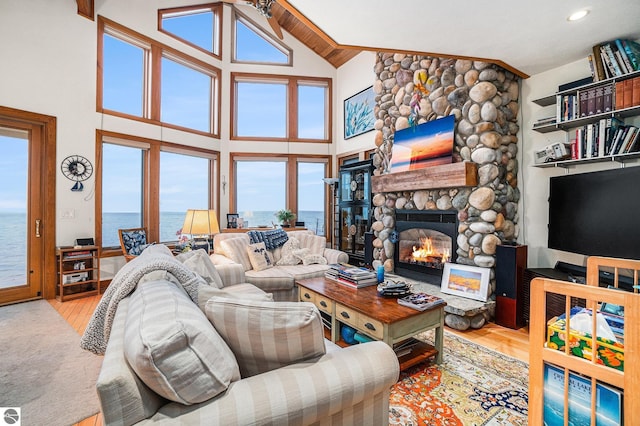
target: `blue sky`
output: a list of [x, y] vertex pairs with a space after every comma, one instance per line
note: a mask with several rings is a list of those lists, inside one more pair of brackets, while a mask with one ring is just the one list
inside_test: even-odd
[[[194, 187], [191, 182], [203, 180], [207, 172], [203, 164], [205, 160], [169, 154], [170, 161], [161, 166], [163, 175], [171, 177], [161, 180], [161, 211], [183, 211], [189, 208], [206, 208], [206, 206], [195, 206], [196, 200], [206, 200], [206, 188]], [[24, 211], [26, 203], [27, 155], [27, 141], [0, 135], [0, 212]], [[282, 164], [264, 162], [255, 167], [243, 168], [243, 195], [238, 204], [238, 210], [278, 210], [285, 207], [284, 168]], [[163, 84], [162, 91], [172, 103], [170, 108], [163, 105], [162, 117], [170, 117], [168, 121], [188, 121], [196, 128], [203, 128], [203, 114], [202, 91], [207, 90], [201, 79], [191, 78], [189, 72], [164, 60], [164, 72], [180, 85]], [[108, 74], [113, 78], [104, 84], [120, 89], [109, 97], [113, 109], [140, 115], [141, 101], [126, 94], [142, 92], [142, 72], [131, 72], [129, 65], [141, 62], [141, 50], [106, 38], [113, 55], [105, 55], [105, 63], [117, 62]], [[110, 212], [124, 212], [139, 211], [140, 197], [140, 158], [125, 150], [119, 158], [118, 167], [103, 177], [112, 191], [104, 191], [104, 203]], [[273, 96], [273, 85], [246, 85], [253, 87], [244, 91], [247, 107], [256, 110], [246, 116], [262, 117], [264, 119], [241, 123], [253, 134], [281, 131], [285, 123], [278, 124], [278, 116], [284, 117], [284, 110], [278, 111], [268, 99]], [[299, 170], [299, 210], [324, 210], [324, 198], [317, 195], [323, 192], [322, 172], [318, 170], [318, 165], [309, 165]], [[282, 53], [264, 43], [256, 43], [257, 36], [242, 24], [237, 34], [239, 44], [246, 47], [257, 46], [256, 52], [247, 52], [246, 56], [274, 62], [282, 60]], [[192, 21], [175, 19], [170, 27], [175, 31], [188, 31], [184, 35], [203, 47], [211, 47], [210, 32], [202, 29], [203, 16], [195, 15]], [[323, 117], [320, 90], [314, 87], [304, 87], [304, 98], [311, 101], [299, 104], [304, 117]], [[322, 134], [324, 123], [318, 120], [302, 119], [299, 130], [303, 136]], [[58, 178], [70, 188], [74, 183], [58, 174]], [[85, 183], [85, 191], [91, 190], [95, 176]], [[229, 183], [228, 173], [222, 170], [223, 174]], [[278, 66], [274, 66], [273, 73], [278, 74]], [[275, 122], [278, 126], [266, 128]], [[229, 49], [228, 42], [222, 49]], [[232, 140], [221, 142], [231, 144]]]
[[0, 135], [0, 212], [22, 212], [26, 211], [27, 185], [27, 176], [28, 170], [26, 166], [28, 158], [27, 145], [27, 140], [19, 138]]

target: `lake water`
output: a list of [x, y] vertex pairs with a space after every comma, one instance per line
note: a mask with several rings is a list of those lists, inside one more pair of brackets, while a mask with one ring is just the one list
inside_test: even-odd
[[[26, 280], [26, 247], [24, 243], [26, 232], [26, 213], [0, 213], [0, 234], [3, 238], [3, 243], [0, 247], [0, 289], [24, 284]], [[120, 247], [117, 229], [139, 227], [141, 222], [140, 215], [136, 213], [105, 213], [102, 220], [103, 226], [103, 247]], [[177, 240], [177, 233], [181, 230], [186, 212], [162, 212], [161, 217], [160, 242], [172, 242]], [[300, 211], [296, 220], [305, 222], [305, 227], [313, 231], [318, 235], [324, 235], [324, 213], [320, 211]], [[277, 220], [272, 212], [264, 211], [254, 211], [245, 219], [250, 227], [265, 226], [271, 227]], [[226, 228], [226, 217], [221, 217], [220, 228]]]

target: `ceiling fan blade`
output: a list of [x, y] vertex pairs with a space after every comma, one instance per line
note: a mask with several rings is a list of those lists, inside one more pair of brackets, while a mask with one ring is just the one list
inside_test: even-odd
[[278, 22], [275, 17], [271, 17], [266, 19], [271, 27], [278, 37], [278, 38], [282, 40], [283, 39], [283, 35], [282, 30]]

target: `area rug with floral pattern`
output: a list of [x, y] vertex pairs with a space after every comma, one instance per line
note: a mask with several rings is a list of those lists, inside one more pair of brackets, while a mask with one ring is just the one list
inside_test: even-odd
[[491, 425], [527, 425], [528, 387], [528, 365], [521, 361], [490, 350], [458, 336], [445, 332], [443, 364], [439, 365], [426, 362], [415, 366], [401, 373], [400, 379], [391, 392], [389, 411], [389, 421], [391, 425], [415, 426], [420, 425], [461, 425], [468, 426]]

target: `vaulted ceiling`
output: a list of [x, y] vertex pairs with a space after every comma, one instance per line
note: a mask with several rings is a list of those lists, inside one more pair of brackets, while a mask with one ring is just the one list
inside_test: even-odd
[[[591, 0], [587, 5], [581, 0], [538, 0], [534, 2], [515, 2], [508, 0], [493, 0], [489, 2], [439, 2], [420, 0], [404, 0], [400, 2], [390, 2], [386, 0], [277, 0], [272, 7], [272, 13], [282, 28], [337, 68], [364, 50], [416, 53], [444, 57], [468, 58], [496, 63], [522, 77], [527, 77], [587, 57], [593, 45], [617, 38], [640, 39], [640, 1], [622, 0]], [[94, 0], [76, 0], [79, 14], [94, 18]], [[567, 22], [568, 15], [579, 9], [586, 9], [590, 12], [582, 21]], [[191, 4], [211, 3], [210, 1], [194, 0]]]

